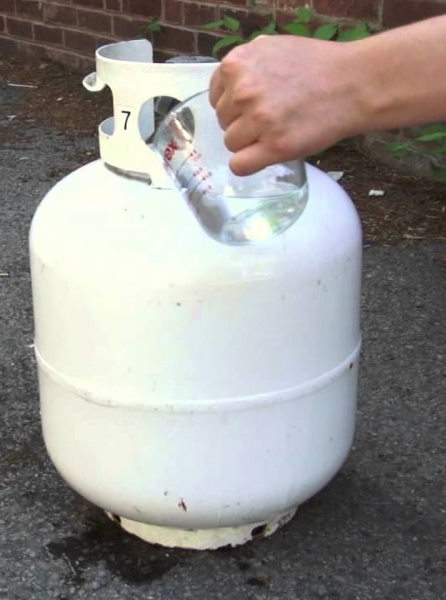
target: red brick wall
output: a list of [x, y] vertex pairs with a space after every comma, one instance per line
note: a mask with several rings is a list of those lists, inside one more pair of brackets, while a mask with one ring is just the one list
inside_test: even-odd
[[136, 38], [151, 19], [159, 19], [162, 25], [162, 32], [153, 34], [153, 40], [159, 59], [163, 59], [170, 55], [194, 53], [209, 54], [218, 36], [201, 31], [199, 26], [224, 14], [233, 15], [243, 22], [260, 26], [267, 23], [272, 13], [282, 22], [296, 6], [309, 5], [321, 19], [350, 20], [365, 20], [378, 29], [392, 27], [428, 17], [446, 13], [446, 0], [308, 0], [233, 0], [226, 2], [199, 2], [188, 0], [0, 0], [0, 52], [26, 51], [62, 62], [76, 69], [85, 69], [93, 57], [95, 48], [110, 41]]

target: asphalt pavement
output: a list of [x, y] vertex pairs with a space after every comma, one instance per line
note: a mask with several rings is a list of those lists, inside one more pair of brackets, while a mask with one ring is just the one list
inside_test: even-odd
[[10, 118], [21, 91], [0, 83], [0, 597], [9, 600], [119, 600], [129, 598], [136, 600], [441, 600], [446, 598], [446, 327], [445, 244], [418, 244], [410, 246], [368, 247], [364, 254], [362, 326], [364, 339], [362, 352], [357, 431], [352, 452], [339, 474], [324, 490], [300, 508], [295, 519], [271, 537], [231, 549], [208, 552], [169, 550], [145, 543], [124, 532], [63, 482], [47, 457], [41, 434], [35, 360], [33, 356], [33, 327], [27, 239], [31, 218], [44, 193], [60, 178], [81, 164], [86, 151], [97, 152], [96, 139], [74, 140], [33, 123], [24, 124]]

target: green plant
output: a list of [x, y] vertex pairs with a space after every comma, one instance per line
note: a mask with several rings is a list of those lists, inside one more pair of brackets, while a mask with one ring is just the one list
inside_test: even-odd
[[305, 7], [299, 7], [295, 12], [295, 18], [290, 22], [283, 26], [283, 31], [289, 34], [313, 38], [323, 40], [334, 40], [342, 42], [362, 39], [371, 35], [365, 23], [360, 23], [354, 27], [344, 29], [340, 28], [338, 24], [334, 23], [323, 24], [315, 29], [311, 29], [311, 23], [313, 19], [313, 14], [311, 10]]
[[236, 46], [251, 41], [260, 35], [276, 35], [282, 33], [325, 40], [335, 40], [340, 42], [357, 40], [370, 36], [370, 31], [365, 23], [360, 23], [354, 27], [343, 29], [336, 23], [330, 23], [324, 24], [314, 29], [310, 26], [314, 15], [309, 8], [301, 7], [296, 9], [294, 19], [280, 27], [274, 17], [265, 27], [245, 33], [240, 21], [234, 17], [224, 16], [220, 19], [203, 25], [200, 29], [211, 31], [221, 30], [229, 33], [217, 41], [213, 48], [212, 52], [215, 57], [221, 50]]
[[441, 164], [441, 160], [446, 154], [446, 123], [441, 122], [428, 125], [417, 132], [417, 135], [411, 139], [396, 140], [387, 144], [387, 147], [395, 157], [403, 157], [411, 153], [417, 153], [425, 156], [429, 160], [433, 175], [440, 181], [446, 181], [446, 167]]
[[155, 19], [151, 21], [140, 30], [143, 35], [147, 35], [151, 33], [157, 33], [161, 32], [161, 25], [159, 21], [159, 19]]
[[216, 56], [222, 49], [242, 44], [251, 41], [260, 35], [272, 35], [277, 34], [277, 24], [273, 19], [269, 24], [262, 28], [254, 31], [247, 35], [243, 34], [241, 24], [238, 19], [228, 16], [224, 16], [223, 18], [206, 24], [201, 27], [201, 29], [210, 31], [221, 30], [231, 32], [217, 41], [212, 50], [213, 55]]

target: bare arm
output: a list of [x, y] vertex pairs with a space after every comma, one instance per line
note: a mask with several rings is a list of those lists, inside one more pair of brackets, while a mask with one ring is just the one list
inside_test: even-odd
[[262, 37], [248, 44], [236, 48], [227, 55], [215, 73], [211, 83], [210, 98], [225, 131], [225, 142], [233, 153], [231, 168], [239, 175], [248, 174], [274, 163], [303, 157], [324, 149], [342, 139], [368, 131], [393, 128], [446, 119], [446, 15], [389, 31], [357, 42], [339, 43], [289, 36]]

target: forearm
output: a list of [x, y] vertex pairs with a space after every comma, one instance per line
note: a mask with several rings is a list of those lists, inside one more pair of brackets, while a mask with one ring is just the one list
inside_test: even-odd
[[446, 16], [420, 22], [413, 25], [389, 31], [352, 44], [352, 49], [356, 50], [356, 70], [358, 74], [358, 94], [361, 118], [358, 122], [358, 133], [362, 131], [394, 128], [434, 121], [446, 120]]

